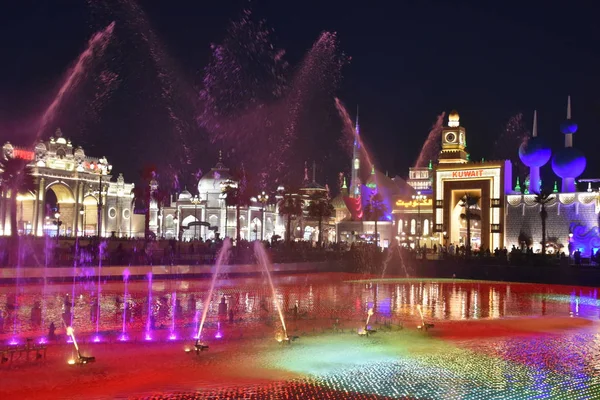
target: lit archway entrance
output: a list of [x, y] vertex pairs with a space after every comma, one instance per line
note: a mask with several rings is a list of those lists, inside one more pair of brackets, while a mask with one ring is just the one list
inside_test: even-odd
[[[75, 199], [72, 190], [64, 183], [58, 182], [50, 185], [46, 188], [44, 210], [44, 232], [49, 235], [72, 236], [75, 218], [79, 215], [79, 210], [75, 210]], [[58, 219], [55, 215], [59, 215]]]
[[98, 232], [98, 199], [92, 195], [88, 195], [84, 197], [82, 206], [83, 214], [81, 223], [83, 228], [81, 233], [85, 236], [96, 236]]

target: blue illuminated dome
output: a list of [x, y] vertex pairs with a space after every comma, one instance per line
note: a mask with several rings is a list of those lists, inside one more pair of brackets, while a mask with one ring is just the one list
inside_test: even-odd
[[529, 167], [540, 167], [546, 164], [551, 159], [551, 149], [542, 138], [535, 136], [537, 137], [531, 137], [527, 142], [523, 142], [519, 148], [519, 157], [524, 164]]
[[560, 124], [560, 131], [564, 134], [572, 134], [576, 132], [578, 127], [576, 123], [572, 120], [569, 119]]
[[586, 165], [586, 159], [582, 152], [572, 147], [561, 148], [557, 153], [555, 153], [552, 159], [552, 168], [555, 174], [561, 178], [575, 178], [579, 176], [584, 172]]

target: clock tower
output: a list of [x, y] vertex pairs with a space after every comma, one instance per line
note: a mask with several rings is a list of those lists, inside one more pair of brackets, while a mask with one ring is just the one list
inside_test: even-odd
[[468, 155], [466, 151], [466, 136], [464, 127], [460, 126], [459, 119], [459, 114], [454, 110], [449, 114], [448, 121], [448, 126], [443, 128], [442, 133], [442, 149], [438, 161], [441, 164], [463, 164], [468, 162]]

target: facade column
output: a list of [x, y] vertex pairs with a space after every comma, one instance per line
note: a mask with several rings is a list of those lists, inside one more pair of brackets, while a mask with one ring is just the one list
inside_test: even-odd
[[39, 209], [39, 185], [38, 183], [37, 188], [34, 192], [34, 196], [35, 196], [33, 205], [32, 220], [32, 235], [37, 236], [38, 217]]
[[73, 211], [74, 212], [73, 217], [73, 228], [72, 226], [74, 237], [75, 235], [76, 238], [79, 233], [78, 231], [80, 215], [79, 211], [80, 205], [80, 182], [78, 179], [75, 184], [75, 207]]
[[249, 241], [251, 241], [252, 235], [252, 226], [250, 205], [247, 208], [247, 222], [248, 220], [247, 229], [247, 236], [246, 240]]
[[103, 186], [106, 186], [106, 190], [105, 195], [102, 195], [103, 191], [105, 190], [101, 190], [101, 195], [103, 199], [102, 219], [102, 223], [101, 228], [103, 238], [104, 236], [105, 238], [107, 234], [108, 216], [109, 205], [107, 201], [108, 199], [108, 185], [105, 185], [103, 181]]
[[38, 206], [37, 225], [37, 229], [36, 233], [39, 237], [44, 235], [45, 203], [46, 190], [45, 189], [45, 178], [41, 176], [39, 184], [39, 197], [41, 197], [41, 202], [40, 200]]

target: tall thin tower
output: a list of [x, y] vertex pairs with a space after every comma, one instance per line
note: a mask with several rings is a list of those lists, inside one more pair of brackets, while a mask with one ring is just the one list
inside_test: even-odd
[[351, 176], [350, 197], [355, 198], [360, 197], [361, 193], [360, 188], [361, 184], [360, 177], [360, 131], [359, 120], [358, 105], [357, 107], [357, 111], [355, 127], [355, 132], [353, 146], [353, 153], [351, 169]]

